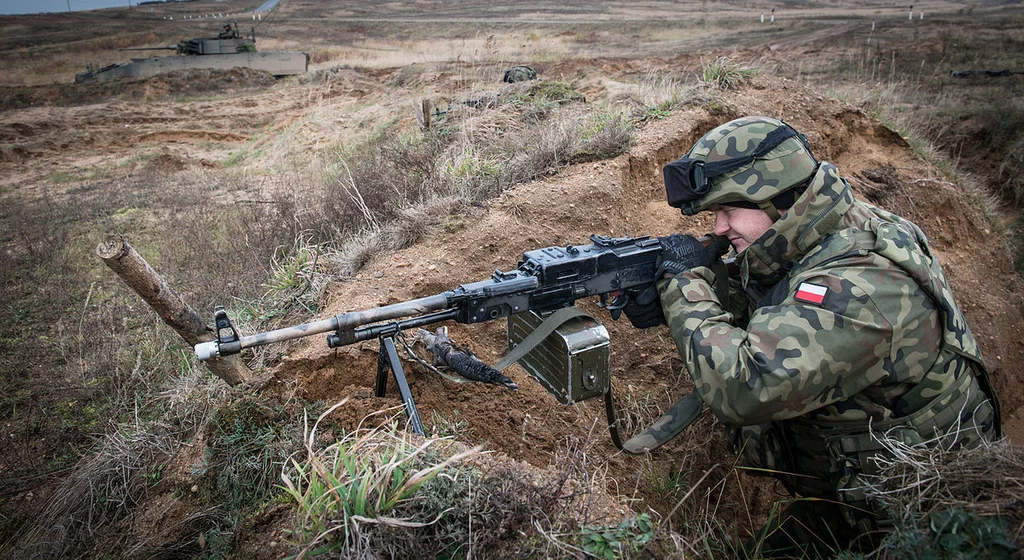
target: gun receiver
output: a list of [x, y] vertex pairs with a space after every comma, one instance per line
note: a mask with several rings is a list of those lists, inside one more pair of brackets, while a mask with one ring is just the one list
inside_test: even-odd
[[195, 354], [201, 360], [236, 354], [245, 349], [328, 332], [327, 345], [333, 348], [449, 320], [469, 324], [498, 319], [529, 310], [541, 313], [569, 306], [579, 299], [595, 296], [600, 298], [600, 305], [609, 309], [615, 319], [633, 291], [654, 282], [662, 251], [659, 241], [648, 236], [615, 238], [591, 235], [592, 245], [549, 247], [525, 252], [516, 269], [508, 272], [495, 271], [490, 279], [462, 285], [444, 293], [368, 310], [343, 313], [331, 318], [239, 338], [221, 308], [217, 309], [216, 326], [217, 340], [196, 345]]

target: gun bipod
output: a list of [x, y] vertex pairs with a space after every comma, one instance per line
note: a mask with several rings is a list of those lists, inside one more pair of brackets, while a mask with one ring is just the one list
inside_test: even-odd
[[380, 345], [376, 383], [376, 397], [385, 397], [387, 382], [388, 369], [393, 373], [409, 420], [409, 424], [414, 432], [422, 436], [425, 435], [424, 429], [415, 404], [410, 388], [398, 355], [393, 333], [379, 337]]

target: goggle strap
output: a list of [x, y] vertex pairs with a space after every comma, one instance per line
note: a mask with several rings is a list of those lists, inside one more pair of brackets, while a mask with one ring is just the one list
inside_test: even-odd
[[786, 124], [769, 133], [765, 138], [750, 155], [704, 164], [704, 176], [709, 179], [729, 172], [749, 164], [758, 158], [762, 157], [791, 137], [798, 136], [797, 131]]
[[760, 208], [766, 213], [773, 223], [779, 219], [781, 215], [776, 207], [771, 200], [763, 201], [764, 202], [759, 203]]

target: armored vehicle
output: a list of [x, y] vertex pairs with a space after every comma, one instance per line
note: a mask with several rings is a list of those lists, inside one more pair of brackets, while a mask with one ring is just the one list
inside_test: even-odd
[[305, 73], [308, 68], [308, 54], [301, 52], [278, 51], [274, 52], [256, 52], [254, 28], [246, 37], [238, 34], [237, 25], [224, 24], [222, 31], [215, 37], [182, 39], [176, 46], [124, 49], [120, 50], [176, 50], [176, 55], [133, 58], [131, 62], [115, 64], [96, 69], [90, 66], [87, 72], [76, 74], [75, 83], [87, 83], [117, 79], [138, 79], [178, 70], [191, 69], [230, 69], [236, 67], [244, 67], [266, 71], [275, 76], [291, 75]]

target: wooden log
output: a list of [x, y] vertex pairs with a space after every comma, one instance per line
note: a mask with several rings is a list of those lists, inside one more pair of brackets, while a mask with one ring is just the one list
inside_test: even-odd
[[[191, 346], [204, 342], [215, 340], [215, 335], [199, 316], [131, 246], [120, 236], [109, 236], [97, 246], [95, 254], [131, 288], [171, 327]], [[232, 386], [252, 380], [252, 372], [236, 355], [224, 358], [217, 358], [206, 361], [212, 372]]]

